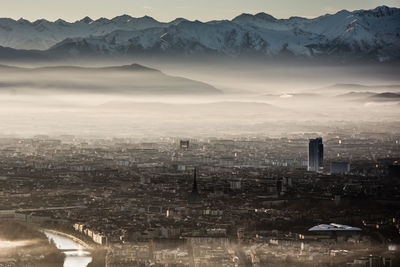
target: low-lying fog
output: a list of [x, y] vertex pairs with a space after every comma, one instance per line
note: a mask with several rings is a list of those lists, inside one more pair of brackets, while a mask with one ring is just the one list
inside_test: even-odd
[[195, 64], [156, 62], [138, 62], [142, 65], [121, 62], [110, 64], [80, 64], [86, 67], [50, 67], [27, 66], [18, 67], [0, 66], [0, 130], [3, 135], [72, 134], [83, 136], [135, 136], [156, 137], [168, 135], [177, 136], [197, 136], [204, 135], [213, 136], [269, 133], [274, 134], [310, 130], [307, 125], [317, 125], [312, 130], [318, 129], [319, 124], [333, 126], [340, 123], [385, 122], [395, 125], [400, 117], [400, 79], [397, 75], [398, 67], [385, 65], [377, 66], [309, 66], [298, 64], [288, 65], [200, 63]]

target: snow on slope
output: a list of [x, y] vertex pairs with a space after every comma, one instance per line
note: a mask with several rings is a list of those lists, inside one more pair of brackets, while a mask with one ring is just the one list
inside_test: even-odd
[[287, 49], [296, 55], [310, 55], [310, 50], [306, 45], [311, 44], [316, 40], [322, 40], [321, 36], [309, 33], [304, 33], [294, 30], [273, 30], [266, 28], [257, 28], [256, 30], [251, 26], [246, 25], [242, 26], [229, 21], [223, 21], [207, 23], [184, 21], [177, 25], [161, 28], [154, 28], [137, 31], [124, 31], [118, 30], [106, 35], [88, 38], [79, 38], [69, 39], [62, 42], [51, 48], [52, 51], [62, 50], [77, 51], [85, 52], [80, 48], [84, 43], [90, 50], [105, 54], [132, 53], [137, 53], [145, 51], [172, 52], [177, 52], [185, 54], [211, 53], [220, 54], [228, 56], [237, 56], [245, 54], [259, 54], [272, 56], [280, 54], [283, 50]]
[[[271, 57], [286, 55], [309, 57], [321, 55], [366, 57], [381, 61], [400, 59], [400, 9], [381, 6], [371, 10], [359, 10], [351, 12], [344, 10], [332, 15], [326, 15], [313, 19], [294, 17], [287, 19], [277, 19], [265, 13], [260, 13], [255, 15], [243, 14], [230, 21], [213, 21], [204, 23], [197, 21], [188, 21], [184, 19], [177, 19], [169, 23], [161, 23], [149, 17], [135, 18], [125, 15], [117, 17], [111, 20], [103, 19], [93, 21], [88, 17], [74, 23], [68, 23], [60, 20], [53, 23], [43, 20], [32, 23], [21, 20], [16, 22], [9, 19], [0, 19], [0, 45], [18, 48], [47, 48], [54, 45], [50, 50], [55, 53], [83, 54], [134, 54], [146, 52], [193, 54], [211, 53], [233, 57], [249, 54], [261, 55]], [[15, 32], [15, 23], [19, 29]]]
[[87, 37], [107, 34], [116, 30], [138, 30], [156, 27], [166, 27], [171, 24], [158, 22], [152, 18], [147, 16], [140, 18], [136, 18], [126, 15], [121, 15], [110, 20], [105, 18], [101, 18], [95, 21], [87, 17], [73, 23], [70, 23], [60, 19], [54, 22], [51, 22], [43, 19], [32, 22], [22, 19], [16, 21], [11, 19], [5, 18], [0, 18], [0, 45], [20, 49], [47, 49], [51, 46], [67, 38], [76, 37]]

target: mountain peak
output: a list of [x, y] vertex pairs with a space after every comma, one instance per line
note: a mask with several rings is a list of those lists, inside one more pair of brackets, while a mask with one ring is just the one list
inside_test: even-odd
[[136, 71], [146, 71], [155, 72], [159, 72], [161, 71], [151, 68], [135, 63], [132, 63], [134, 64], [118, 66], [114, 67], [109, 67], [112, 69], [119, 70]]
[[339, 11], [335, 14], [340, 15], [348, 15], [352, 13], [347, 10], [344, 9]]
[[31, 23], [27, 20], [21, 17], [20, 20], [19, 18], [17, 22], [20, 24], [27, 24]]
[[189, 21], [187, 19], [183, 18], [177, 18], [175, 19], [168, 24], [175, 25], [177, 25], [182, 22], [187, 21]]
[[110, 20], [106, 18], [102, 17], [98, 19], [94, 22], [99, 23], [104, 23], [102, 24], [110, 22]]
[[392, 8], [385, 5], [381, 5], [373, 9], [367, 10], [359, 10], [355, 12], [361, 15], [371, 15], [377, 17], [391, 16], [395, 14], [399, 9], [395, 8]]
[[88, 24], [92, 23], [94, 21], [89, 17], [87, 16], [85, 17], [78, 22], [82, 22]]
[[374, 13], [380, 16], [390, 16], [394, 14], [392, 13], [394, 13], [396, 9], [388, 7], [389, 6], [381, 5], [383, 6], [379, 6], [372, 10]]
[[245, 18], [249, 18], [253, 17], [253, 15], [248, 13], [243, 13], [239, 15], [234, 18], [233, 21], [236, 20]]
[[391, 9], [391, 8], [385, 5], [380, 5], [382, 6], [378, 6], [375, 8], [370, 10], [377, 12], [388, 11]]
[[144, 16], [140, 18], [142, 19], [153, 20], [155, 20], [155, 19], [147, 15]]
[[115, 18], [111, 19], [112, 21], [117, 22], [126, 23], [132, 20], [132, 17], [126, 14], [123, 15], [114, 17]]
[[277, 19], [271, 15], [268, 14], [263, 12], [261, 12], [255, 15], [256, 18], [262, 19], [266, 21], [276, 21]]
[[254, 15], [246, 13], [243, 13], [235, 18], [231, 21], [240, 24], [245, 24], [258, 25], [266, 23], [273, 23], [277, 21], [278, 20], [274, 17], [266, 13], [262, 12]]
[[32, 23], [32, 24], [36, 26], [37, 25], [43, 23], [50, 22], [48, 20], [44, 19], [39, 19], [35, 21]]
[[60, 18], [58, 19], [54, 22], [60, 25], [65, 25], [68, 23], [66, 21]]

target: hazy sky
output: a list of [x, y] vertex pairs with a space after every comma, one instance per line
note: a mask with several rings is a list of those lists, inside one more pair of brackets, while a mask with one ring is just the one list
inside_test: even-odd
[[369, 9], [381, 5], [400, 7], [400, 0], [383, 0], [379, 1], [371, 0], [257, 0], [111, 0], [0, 0], [0, 17], [10, 17], [16, 19], [23, 18], [31, 20], [35, 20], [39, 18], [45, 18], [51, 20], [62, 18], [68, 21], [74, 21], [89, 16], [94, 19], [101, 17], [111, 18], [123, 14], [128, 14], [132, 16], [139, 17], [145, 15], [151, 16], [161, 21], [169, 21], [178, 17], [184, 17], [192, 20], [196, 19], [204, 21], [215, 19], [231, 19], [242, 12], [251, 13], [266, 12], [278, 18], [285, 18], [296, 15], [307, 17], [313, 17], [328, 13], [333, 13], [342, 9]]

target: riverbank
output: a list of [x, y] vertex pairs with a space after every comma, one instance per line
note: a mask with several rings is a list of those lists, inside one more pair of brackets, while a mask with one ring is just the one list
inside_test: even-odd
[[48, 239], [44, 233], [35, 228], [29, 227], [23, 224], [20, 224], [13, 221], [8, 220], [4, 221], [0, 221], [0, 266], [30, 266], [53, 267], [64, 267], [63, 263], [65, 260], [66, 255], [58, 249], [54, 243], [48, 242]]

